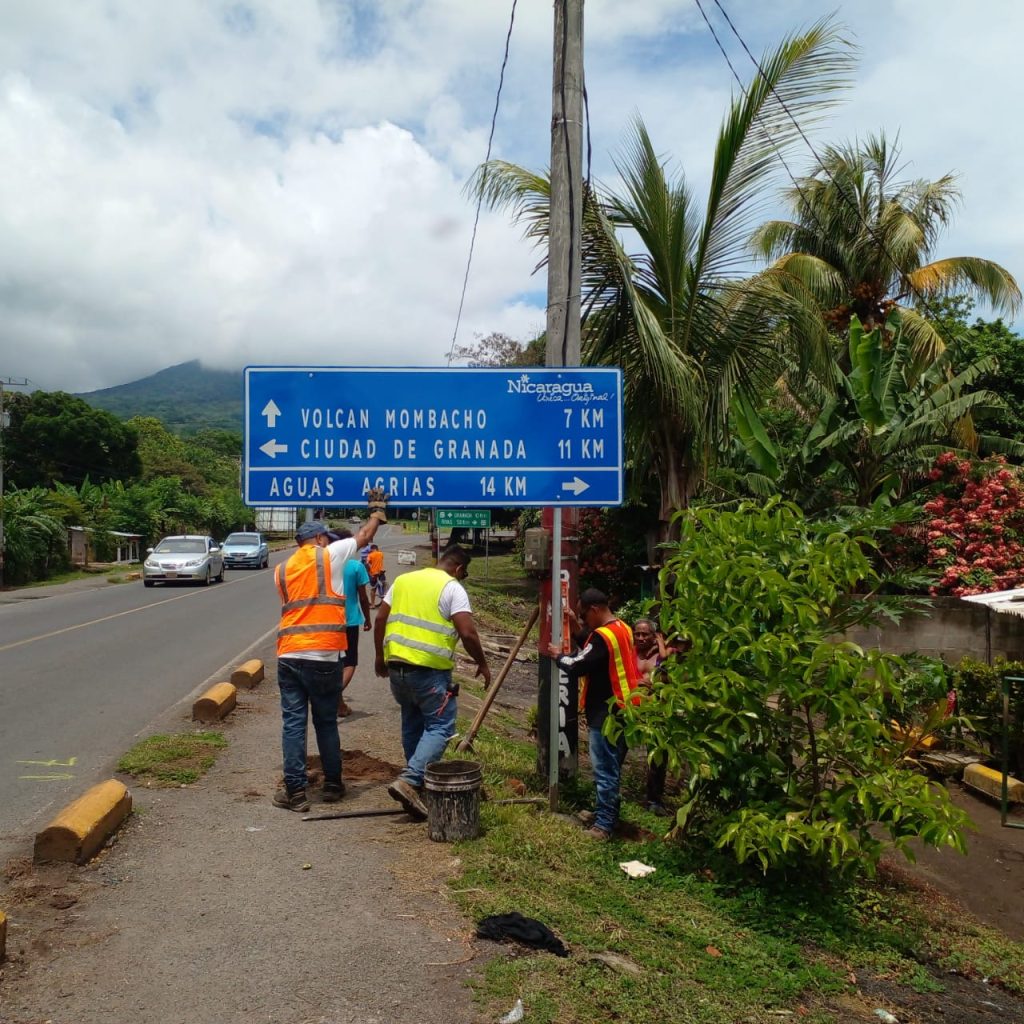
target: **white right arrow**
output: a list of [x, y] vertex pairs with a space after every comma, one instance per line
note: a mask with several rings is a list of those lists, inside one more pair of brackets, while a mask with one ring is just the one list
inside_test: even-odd
[[275, 458], [278, 453], [283, 453], [288, 451], [288, 445], [276, 443], [276, 439], [272, 439], [260, 447], [260, 450], [270, 457]]
[[571, 482], [563, 482], [561, 486], [563, 490], [570, 491], [577, 496], [585, 490], [589, 488], [590, 485], [575, 475]]
[[266, 417], [268, 428], [275, 428], [277, 417], [281, 415], [281, 410], [271, 398], [262, 410], [260, 415]]

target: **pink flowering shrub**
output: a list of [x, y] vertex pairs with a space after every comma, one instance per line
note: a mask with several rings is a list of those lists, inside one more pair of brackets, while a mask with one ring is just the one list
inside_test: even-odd
[[1018, 470], [1008, 467], [1001, 456], [975, 463], [959, 458], [954, 452], [946, 452], [937, 458], [929, 475], [938, 492], [924, 504], [925, 520], [913, 526], [893, 528], [898, 540], [895, 554], [907, 555], [913, 547], [922, 546], [920, 554], [927, 565], [939, 573], [938, 581], [931, 589], [931, 593], [963, 596], [1013, 588], [1024, 584], [1024, 483]]

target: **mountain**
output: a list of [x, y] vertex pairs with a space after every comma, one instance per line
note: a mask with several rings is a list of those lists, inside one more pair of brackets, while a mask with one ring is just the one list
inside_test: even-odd
[[144, 378], [121, 385], [76, 395], [94, 407], [106, 410], [124, 419], [135, 416], [156, 417], [173, 433], [189, 435], [206, 428], [223, 429], [241, 433], [243, 428], [242, 415], [243, 378], [241, 372], [204, 369], [197, 359], [164, 369]]

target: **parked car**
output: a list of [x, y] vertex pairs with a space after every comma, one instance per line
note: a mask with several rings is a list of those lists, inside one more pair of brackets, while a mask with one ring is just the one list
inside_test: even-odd
[[265, 537], [259, 532], [237, 532], [229, 535], [221, 545], [226, 568], [266, 568], [269, 564], [269, 548]]
[[196, 535], [180, 535], [163, 538], [155, 547], [151, 548], [143, 564], [143, 582], [146, 587], [152, 587], [158, 582], [192, 581], [209, 585], [213, 580], [222, 581], [224, 577], [224, 561], [221, 550], [212, 537]]

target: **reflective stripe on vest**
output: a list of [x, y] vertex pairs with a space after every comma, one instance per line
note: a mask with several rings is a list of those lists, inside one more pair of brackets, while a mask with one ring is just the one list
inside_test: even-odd
[[443, 618], [438, 608], [439, 599], [444, 588], [453, 578], [442, 570], [429, 567], [397, 577], [395, 581], [392, 595], [394, 603], [388, 616], [384, 644], [385, 662], [395, 659], [417, 665], [450, 670], [454, 665], [454, 651], [458, 636], [451, 622]]
[[[641, 698], [638, 688], [641, 677], [637, 668], [632, 631], [623, 621], [616, 619], [600, 627], [595, 631], [601, 635], [609, 652], [608, 673], [615, 702], [618, 707], [624, 707], [627, 703], [640, 704]], [[585, 706], [587, 683], [586, 677], [582, 677], [580, 681], [579, 708], [583, 710]]]
[[282, 604], [277, 646], [278, 656], [316, 650], [341, 651], [347, 648], [344, 595], [334, 591], [331, 581], [329, 554], [326, 549], [313, 545], [303, 545], [286, 562], [275, 567], [275, 580]]

